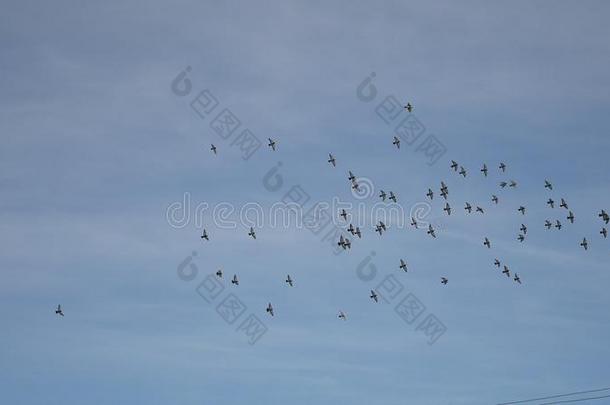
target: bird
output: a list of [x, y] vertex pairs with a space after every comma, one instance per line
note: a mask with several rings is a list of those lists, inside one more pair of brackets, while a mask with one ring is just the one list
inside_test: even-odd
[[233, 279], [232, 278], [231, 283], [235, 285], [239, 285], [239, 281], [237, 277], [238, 276], [234, 274]]
[[580, 246], [582, 246], [586, 251], [588, 248], [588, 243], [586, 239], [587, 238], [583, 238], [583, 240], [580, 244]]
[[519, 234], [517, 238], [520, 242], [523, 242], [525, 238], [523, 234]]
[[511, 180], [509, 184], [509, 187], [516, 188], [517, 186], [517, 182], [513, 180]]
[[457, 171], [458, 167], [458, 163], [453, 160], [450, 162], [452, 162], [450, 168], [454, 170], [455, 171]]
[[504, 265], [504, 270], [501, 272], [504, 274], [508, 277], [510, 277], [510, 271], [508, 267], [509, 266]]
[[574, 218], [575, 218], [572, 212], [573, 211], [569, 211], [569, 215], [565, 218], [567, 219], [571, 222], [569, 223], [574, 223]]
[[499, 201], [497, 196], [496, 195], [492, 195], [492, 200], [491, 198], [492, 202], [495, 202], [493, 203], [498, 204], [498, 200]]
[[400, 264], [399, 268], [403, 270], [405, 272], [407, 272], [407, 265], [402, 258], [401, 260], [400, 258]]
[[599, 232], [605, 239], [607, 236], [607, 231], [605, 227], [603, 227], [601, 231]]
[[486, 178], [488, 174], [488, 170], [486, 164], [483, 164], [483, 166], [481, 170], [480, 170], [484, 175]]
[[505, 188], [507, 186], [507, 182], [503, 181], [502, 180], [499, 184], [501, 188]]
[[223, 274], [222, 270], [220, 269], [216, 272], [216, 276], [220, 278], [222, 278]]
[[513, 280], [518, 283], [521, 284], [521, 281], [517, 273], [515, 273], [514, 276]]
[[398, 150], [399, 148], [400, 150], [400, 139], [394, 135], [392, 144], [396, 146]]
[[431, 224], [430, 223], [428, 229], [427, 234], [431, 235], [434, 238], [436, 238], [435, 231]]
[[418, 224], [416, 220], [412, 217], [411, 218], [411, 225], [415, 227], [416, 229], [418, 228]]
[[379, 232], [380, 236], [384, 230], [385, 231], [386, 231], [386, 227], [384, 223], [381, 220], [378, 225], [376, 227], [376, 232]]
[[450, 215], [451, 213], [451, 208], [449, 204], [450, 203], [446, 203], [445, 207], [442, 209], [447, 212], [447, 215]]
[[388, 199], [394, 201], [392, 202], [397, 203], [397, 199], [393, 192], [391, 191], [390, 190]]
[[275, 141], [270, 138], [268, 138], [269, 143], [268, 145], [274, 152], [276, 149], [276, 141]]
[[359, 190], [359, 186], [356, 180], [352, 180], [351, 183], [352, 181], [352, 189]]
[[561, 197], [561, 202], [560, 207], [567, 209], [568, 209], [568, 206], [566, 201], [562, 198]]
[[460, 166], [460, 169], [459, 174], [463, 176], [465, 178], [467, 174], [467, 173], [464, 167], [462, 166]]
[[482, 214], [484, 214], [484, 210], [479, 206], [476, 207], [476, 212], [478, 212]]
[[201, 239], [205, 239], [205, 240], [209, 241], [209, 238], [207, 233], [205, 229], [204, 228], [201, 236]]
[[496, 258], [494, 261], [494, 265], [499, 268], [501, 264], [499, 260]]
[[501, 172], [505, 172], [506, 168], [506, 166], [502, 161], [499, 166], [499, 169], [503, 171]]
[[488, 238], [486, 237], [485, 236], [483, 244], [486, 246], [488, 247], [486, 248], [490, 248], [490, 242]]
[[545, 220], [545, 228], [546, 226], [548, 230], [549, 229], [552, 227], [552, 223], [548, 220]]
[[446, 200], [448, 196], [448, 192], [447, 189], [441, 189], [441, 193], [440, 193], [442, 197]]
[[340, 239], [337, 243], [337, 245], [343, 248], [344, 250], [348, 248], [351, 248], [351, 244], [349, 240], [349, 239], [343, 237], [341, 234]]
[[58, 305], [56, 311], [55, 309], [55, 313], [63, 317], [64, 315], [64, 314], [61, 308], [61, 305]]
[[293, 281], [290, 276], [291, 275], [287, 275], [287, 277], [285, 281], [290, 287], [293, 287]]
[[433, 200], [434, 193], [433, 192], [429, 187], [428, 192], [426, 195], [430, 200]]
[[561, 224], [559, 220], [556, 220], [555, 228], [558, 228], [556, 229], [561, 230], [562, 225]]
[[270, 314], [272, 316], [274, 316], [274, 310], [271, 303], [269, 303], [266, 309], [266, 312]]
[[211, 146], [210, 150], [213, 151], [213, 152], [216, 156], [217, 152], [217, 149], [215, 145], [213, 144], [211, 144]]
[[361, 236], [361, 232], [359, 228], [360, 227], [356, 227], [355, 232], [354, 230], [354, 234], [356, 237], [357, 235], [360, 240]]
[[520, 206], [518, 210], [518, 211], [522, 213], [522, 215], [525, 215], [525, 210], [527, 209], [523, 206]]
[[346, 318], [346, 314], [342, 311], [339, 311], [338, 318], [343, 320], [344, 321], [345, 321], [347, 317]]
[[340, 215], [342, 217], [347, 221], [347, 214], [345, 210], [346, 209], [342, 209]]
[[334, 156], [333, 155], [329, 153], [329, 157], [328, 162], [329, 163], [333, 165], [333, 167], [336, 167], [336, 160]]
[[441, 182], [441, 186], [440, 190], [443, 192], [444, 191], [447, 196], [449, 194], [447, 185], [442, 181]]
[[600, 213], [598, 215], [607, 225], [610, 219], [610, 216], [602, 209]]
[[413, 108], [413, 106], [408, 102], [406, 106], [404, 108], [410, 113], [412, 112]]
[[547, 202], [548, 205], [552, 208], [554, 208], [554, 199], [553, 201], [550, 197]]
[[527, 227], [523, 224], [521, 224], [520, 231], [523, 232], [524, 235], [527, 234]]
[[376, 302], [378, 302], [378, 297], [374, 290], [371, 290], [370, 293], [371, 293], [370, 298], [374, 300]]
[[349, 173], [348, 180], [353, 182], [354, 180], [355, 182], [356, 178], [352, 172], [350, 171], [347, 172]]
[[346, 230], [352, 234], [352, 235], [354, 234], [355, 230], [352, 224], [350, 222], [348, 229]]
[[441, 284], [446, 285], [448, 283], [448, 279], [444, 277], [441, 277]]
[[256, 239], [256, 234], [253, 228], [254, 227], [250, 227], [250, 230], [248, 234], [250, 236], [254, 239]]
[[467, 202], [466, 201], [464, 209], [469, 213], [473, 212], [472, 211], [472, 206]]
[[548, 190], [553, 190], [553, 187], [551, 183], [547, 180], [545, 180], [545, 184], [544, 187], [550, 189]]
[[381, 200], [384, 201], [385, 201], [387, 196], [385, 192], [382, 190], [380, 190], [379, 198], [383, 199]]

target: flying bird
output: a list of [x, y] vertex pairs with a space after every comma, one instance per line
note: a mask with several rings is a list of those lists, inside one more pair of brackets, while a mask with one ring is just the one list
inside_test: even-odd
[[434, 238], [436, 238], [435, 231], [431, 224], [430, 223], [428, 229], [427, 234], [431, 235]]
[[523, 206], [520, 206], [518, 210], [518, 211], [522, 213], [522, 215], [525, 215], [525, 210], [527, 209]]
[[396, 146], [398, 150], [399, 148], [400, 150], [400, 139], [394, 135], [392, 144]]
[[406, 103], [408, 104], [404, 107], [410, 114], [412, 112], [413, 108], [411, 104], [410, 103]]
[[349, 173], [348, 180], [353, 182], [357, 179], [356, 178], [352, 172], [350, 171], [347, 172]]
[[469, 213], [473, 212], [472, 211], [472, 206], [467, 202], [466, 201], [464, 209]]
[[492, 200], [491, 198], [492, 202], [494, 202], [496, 204], [498, 204], [498, 197], [496, 195], [492, 195]]
[[374, 290], [371, 290], [370, 293], [371, 293], [370, 298], [374, 300], [376, 302], [378, 302], [378, 297]]
[[561, 197], [561, 202], [560, 207], [567, 209], [568, 209], [568, 206], [566, 201], [562, 198]]
[[416, 220], [412, 217], [411, 218], [411, 225], [415, 227], [416, 228], [418, 228], [418, 224]]
[[583, 238], [583, 240], [580, 244], [580, 246], [582, 246], [586, 251], [588, 248], [588, 243], [586, 239], [587, 238]]
[[269, 303], [266, 309], [266, 312], [270, 314], [272, 316], [274, 316], [274, 310], [271, 303]]
[[513, 280], [518, 283], [521, 284], [521, 281], [517, 273], [515, 273], [514, 276]]
[[610, 216], [602, 209], [599, 215], [598, 213], [598, 215], [607, 225], [610, 219]]
[[441, 277], [441, 284], [446, 285], [448, 283], [448, 279], [444, 277]]
[[466, 177], [467, 173], [464, 167], [460, 166], [460, 169], [459, 174], [463, 176], [464, 178]]
[[290, 276], [291, 275], [287, 275], [287, 277], [285, 281], [290, 287], [293, 287], [293, 281]]
[[352, 235], [354, 234], [355, 230], [352, 224], [350, 222], [348, 229], [346, 230], [352, 234]]
[[222, 278], [223, 274], [222, 270], [220, 269], [216, 272], [216, 276], [220, 278]]
[[482, 214], [484, 214], [484, 210], [479, 206], [476, 207], [476, 212], [478, 212]]
[[402, 258], [401, 260], [400, 258], [400, 264], [399, 268], [403, 270], [405, 272], [407, 272], [407, 265]]
[[510, 271], [509, 269], [505, 264], [504, 269], [502, 272], [504, 274], [508, 277], [510, 277]]
[[392, 202], [397, 203], [397, 199], [393, 192], [391, 191], [390, 190], [388, 199], [394, 201]]
[[236, 275], [234, 273], [233, 280], [232, 278], [231, 283], [235, 285], [239, 285], [239, 281]]
[[607, 236], [607, 231], [605, 227], [603, 227], [601, 231], [599, 232], [605, 239]]
[[561, 230], [562, 226], [559, 220], [556, 220], [555, 228], [558, 228], [556, 229]]
[[481, 170], [480, 170], [484, 175], [486, 178], [488, 174], [488, 169], [486, 165], [487, 164], [483, 164], [483, 166]]
[[569, 223], [574, 223], [574, 218], [575, 218], [572, 212], [573, 211], [569, 211], [569, 215], [566, 218], [571, 222]]
[[523, 242], [525, 238], [523, 234], [519, 234], [517, 238], [520, 241], [518, 242]]
[[496, 258], [494, 261], [494, 265], [499, 268], [501, 264], [499, 260]]
[[346, 315], [343, 311], [339, 311], [338, 318], [343, 320], [344, 322], [346, 319]]
[[329, 163], [333, 165], [333, 167], [336, 167], [336, 160], [334, 156], [333, 155], [329, 153], [329, 157], [328, 162]]
[[523, 232], [524, 235], [527, 234], [527, 227], [523, 224], [521, 224], [520, 231]]
[[63, 317], [64, 315], [64, 314], [61, 308], [61, 305], [58, 305], [56, 311], [55, 309], [55, 313]]
[[428, 192], [426, 195], [430, 200], [433, 200], [434, 193], [433, 192], [429, 187]]
[[545, 220], [545, 226], [548, 230], [549, 229], [552, 227], [552, 223], [548, 220]]
[[499, 169], [503, 171], [501, 172], [505, 172], [506, 169], [506, 165], [505, 164], [501, 162], [499, 166]]
[[450, 215], [451, 213], [451, 208], [449, 204], [450, 203], [446, 203], [445, 207], [442, 209], [447, 212], [447, 215]]
[[213, 152], [216, 156], [217, 152], [217, 149], [215, 145], [213, 144], [211, 144], [211, 146], [210, 150], [213, 151]]
[[384, 201], [385, 201], [387, 196], [385, 192], [382, 190], [380, 190], [379, 198], [383, 199], [381, 200]]
[[274, 152], [276, 149], [276, 141], [275, 141], [270, 138], [268, 138], [269, 143], [268, 145]]
[[254, 239], [256, 239], [256, 234], [253, 228], [254, 227], [250, 227], [250, 230], [248, 234], [250, 236]]
[[453, 160], [452, 161], [451, 166], [449, 167], [455, 171], [457, 171], [458, 167], [458, 163]]
[[343, 237], [341, 234], [340, 239], [337, 244], [339, 246], [343, 248], [344, 250], [348, 248], [351, 248], [351, 243], [349, 240], [349, 239]]
[[347, 214], [345, 210], [346, 209], [342, 209], [340, 215], [340, 216], [344, 218], [345, 221], [347, 221]]
[[484, 239], [483, 245], [487, 246], [487, 248], [490, 248], [490, 242], [488, 238], [486, 236]]
[[204, 228], [201, 236], [201, 239], [205, 239], [205, 240], [209, 241], [209, 238], [207, 233], [205, 229]]
[[553, 187], [551, 183], [547, 180], [545, 180], [545, 184], [544, 187], [550, 190], [553, 190]]
[[356, 237], [357, 235], [360, 240], [361, 236], [361, 232], [359, 228], [360, 227], [356, 227], [355, 232], [354, 230], [354, 234]]
[[499, 184], [501, 188], [505, 188], [507, 186], [507, 182], [503, 181], [502, 180]]
[[517, 186], [517, 182], [513, 180], [511, 180], [509, 184], [509, 187], [516, 188]]
[[554, 208], [554, 199], [553, 201], [550, 197], [547, 202], [548, 205], [552, 208]]

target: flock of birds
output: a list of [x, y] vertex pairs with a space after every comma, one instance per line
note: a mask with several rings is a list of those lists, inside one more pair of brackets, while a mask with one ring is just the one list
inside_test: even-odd
[[[443, 211], [450, 216], [453, 210], [448, 200], [449, 189], [445, 182], [441, 180], [439, 192], [445, 201]], [[397, 203], [398, 199], [393, 191], [380, 190], [379, 197], [383, 202], [387, 200]], [[481, 214], [486, 213], [482, 207], [465, 202], [464, 210], [469, 214], [473, 212]], [[462, 176], [467, 178], [467, 170], [452, 159], [450, 169]], [[566, 218], [570, 223], [574, 223], [575, 217], [564, 198], [561, 198], [559, 207], [568, 210], [568, 214]], [[360, 190], [358, 179], [352, 171], [348, 171], [348, 180], [353, 190]], [[496, 258], [493, 265], [503, 269], [502, 273], [511, 279], [511, 273], [509, 267]], [[351, 240], [341, 235], [336, 245], [344, 249], [351, 249]], [[558, 218], [553, 222], [547, 219], [543, 225], [548, 229], [555, 227], [558, 231], [563, 227]], [[350, 223], [346, 231], [355, 237], [362, 238], [362, 233], [359, 227], [355, 227]], [[517, 238], [518, 242], [524, 242], [528, 229], [525, 224], [521, 224]], [[506, 187], [517, 188], [518, 184], [515, 180], [500, 181], [499, 185], [502, 189]], [[375, 231], [381, 236], [388, 229], [384, 222], [380, 221], [375, 226]], [[605, 224], [609, 223], [610, 217], [606, 211], [602, 209], [598, 215]], [[429, 223], [426, 233], [433, 238], [437, 237], [433, 225]], [[268, 146], [272, 151], [276, 151], [277, 142], [268, 137]], [[336, 168], [337, 164], [335, 156], [329, 153], [327, 162]], [[375, 290], [370, 290], [370, 299], [375, 302], [379, 302], [379, 296]], [[398, 268], [404, 272], [408, 271], [407, 263], [401, 258]], [[274, 316], [274, 309], [270, 301], [265, 310], [270, 316]], [[400, 139], [394, 135], [392, 145], [400, 150]], [[579, 244], [584, 250], [588, 250], [588, 242], [585, 236]], [[430, 187], [425, 195], [428, 199], [433, 200], [435, 193]], [[344, 208], [338, 214], [347, 223], [348, 214]], [[294, 283], [290, 275], [286, 275], [285, 283], [292, 288]], [[480, 171], [487, 178], [489, 171], [487, 165], [483, 164]], [[483, 246], [491, 249], [491, 241], [485, 236], [483, 240]], [[544, 180], [544, 188], [553, 191], [553, 186], [550, 181]], [[238, 286], [240, 281], [235, 273], [231, 280], [231, 284]], [[210, 240], [205, 227], [202, 232], [201, 239], [206, 241]], [[603, 238], [607, 238], [608, 230], [603, 226], [599, 232]], [[497, 168], [504, 174], [507, 168], [506, 164], [501, 162]], [[491, 202], [496, 205], [500, 202], [497, 195], [491, 194]], [[254, 228], [250, 227], [248, 234], [252, 239], [256, 239], [256, 234]], [[65, 316], [59, 304], [54, 312], [61, 317]], [[555, 201], [550, 197], [546, 203], [550, 208], [555, 208]], [[516, 210], [522, 215], [526, 215], [526, 206], [521, 206]], [[411, 226], [418, 229], [419, 225], [415, 218], [411, 217]], [[518, 274], [514, 272], [513, 277], [514, 282], [521, 284], [521, 280]], [[345, 312], [339, 310], [338, 319], [347, 320]], [[448, 285], [448, 277], [442, 276], [439, 281], [443, 285]], [[413, 106], [409, 102], [404, 107], [409, 113], [413, 110]], [[216, 156], [218, 148], [212, 143], [210, 149]], [[217, 270], [216, 277], [223, 278], [222, 270]]]

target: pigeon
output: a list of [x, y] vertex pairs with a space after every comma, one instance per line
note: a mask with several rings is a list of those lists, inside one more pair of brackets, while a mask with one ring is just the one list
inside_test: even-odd
[[266, 307], [266, 312], [270, 314], [272, 316], [274, 316], [274, 310], [271, 303], [269, 303], [267, 309]]
[[580, 246], [582, 246], [586, 251], [588, 248], [588, 243], [586, 239], [587, 238], [583, 238], [583, 240], [580, 244]]
[[610, 216], [602, 209], [600, 213], [598, 215], [607, 225], [610, 219]]
[[268, 146], [274, 151], [276, 150], [276, 141], [275, 141], [270, 138], [268, 138], [269, 142]]
[[459, 174], [463, 176], [464, 178], [466, 177], [467, 173], [464, 167], [460, 166], [460, 169]]
[[498, 204], [498, 200], [499, 201], [497, 196], [496, 195], [492, 195], [492, 200], [491, 198], [492, 202], [495, 202], [493, 203]]
[[293, 281], [290, 276], [291, 275], [287, 275], [287, 277], [285, 281], [290, 287], [293, 287]]
[[400, 139], [394, 135], [392, 144], [396, 146], [398, 150], [399, 148], [400, 150]]
[[222, 278], [223, 274], [222, 270], [220, 269], [216, 272], [216, 276], [220, 278]]
[[346, 209], [342, 209], [340, 215], [342, 217], [347, 221], [347, 214], [345, 210]]
[[569, 215], [565, 218], [567, 219], [571, 222], [569, 223], [574, 223], [574, 218], [575, 218], [572, 212], [573, 211], [569, 211]]
[[335, 157], [331, 154], [329, 152], [329, 156], [328, 163], [332, 164], [333, 167], [336, 167], [336, 162]]
[[568, 209], [568, 206], [566, 201], [562, 198], [561, 197], [561, 202], [560, 207], [567, 209]]
[[211, 144], [211, 146], [210, 150], [213, 151], [213, 152], [216, 156], [217, 152], [217, 149], [215, 145], [213, 144]]
[[209, 241], [209, 238], [207, 233], [205, 229], [204, 228], [201, 236], [201, 239], [205, 239], [205, 240]]
[[450, 203], [446, 203], [445, 207], [442, 209], [447, 212], [447, 215], [451, 215], [451, 208], [449, 204]]
[[486, 164], [483, 164], [483, 166], [481, 170], [480, 170], [484, 175], [486, 178], [488, 174], [488, 170]]
[[523, 232], [524, 235], [527, 234], [527, 227], [523, 224], [521, 224], [520, 231]]
[[548, 220], [545, 220], [545, 226], [548, 230], [549, 229], [552, 227], [552, 223]]
[[513, 180], [511, 180], [509, 184], [509, 187], [516, 188], [517, 186], [517, 182]]
[[508, 267], [508, 266], [505, 265], [504, 267], [503, 265], [504, 269], [502, 272], [504, 274], [508, 277], [510, 277], [510, 271]]
[[550, 190], [553, 190], [553, 186], [552, 185], [549, 181], [545, 180], [545, 184], [544, 187]]
[[472, 211], [472, 206], [467, 202], [466, 201], [464, 209], [469, 213], [473, 212]]
[[486, 246], [488, 247], [486, 248], [490, 248], [490, 242], [488, 238], [486, 237], [485, 236], [483, 244]]
[[434, 238], [436, 238], [435, 231], [431, 224], [430, 223], [428, 229], [427, 234], [431, 235]]
[[499, 260], [496, 258], [494, 261], [494, 265], [499, 268], [501, 264]]
[[405, 272], [407, 272], [407, 265], [402, 258], [401, 260], [400, 258], [400, 264], [399, 268], [403, 270]]
[[55, 313], [63, 317], [64, 315], [64, 314], [61, 308], [61, 305], [58, 305], [56, 311], [55, 309]]
[[393, 192], [391, 191], [390, 190], [388, 199], [394, 201], [392, 202], [397, 203], [397, 199]]
[[360, 240], [361, 236], [361, 232], [359, 228], [360, 227], [356, 227], [355, 232], [354, 230], [354, 234], [356, 237], [357, 235]]
[[231, 283], [235, 285], [239, 285], [239, 282], [237, 277], [234, 273], [233, 280], [232, 278]]
[[448, 279], [444, 277], [441, 277], [441, 284], [446, 285], [448, 283]]
[[523, 206], [520, 206], [518, 210], [518, 211], [522, 213], [522, 215], [525, 215], [525, 210], [527, 209]]
[[370, 293], [371, 293], [370, 298], [376, 302], [378, 302], [378, 297], [374, 290], [371, 290]]
[[551, 208], [554, 208], [554, 199], [553, 201], [550, 197], [549, 200], [548, 199], [547, 203]]
[[561, 230], [562, 226], [562, 225], [559, 220], [556, 220], [555, 228], [557, 228], [557, 230]]
[[599, 232], [605, 239], [607, 236], [607, 231], [605, 227], [603, 227], [601, 231]]
[[478, 212], [482, 214], [484, 214], [484, 210], [479, 206], [476, 207], [476, 212]]
[[339, 311], [338, 318], [344, 320], [345, 322], [346, 318], [346, 314], [343, 311]]
[[381, 200], [384, 201], [385, 201], [387, 196], [385, 192], [382, 190], [380, 190], [379, 198], [383, 199]]
[[430, 200], [433, 200], [434, 193], [433, 192], [429, 187], [428, 192], [426, 195]]
[[501, 188], [505, 188], [507, 185], [508, 184], [504, 181], [500, 182], [499, 184]]
[[520, 241], [518, 242], [523, 242], [525, 238], [523, 234], [519, 234], [517, 238]]
[[458, 163], [453, 160], [452, 159], [451, 167], [450, 165], [451, 169], [452, 169], [457, 172], [458, 167]]
[[413, 107], [410, 103], [406, 103], [408, 104], [404, 107], [410, 114], [412, 112], [413, 108]]
[[506, 165], [505, 164], [501, 162], [499, 166], [499, 169], [503, 172], [505, 172], [506, 168]]
[[256, 234], [253, 228], [251, 227], [250, 226], [250, 230], [248, 234], [250, 236], [254, 239], [256, 239]]
[[412, 217], [411, 218], [411, 225], [415, 227], [416, 229], [418, 228], [418, 224], [416, 220]]
[[521, 281], [517, 273], [515, 273], [514, 276], [513, 280], [518, 283], [521, 284]]

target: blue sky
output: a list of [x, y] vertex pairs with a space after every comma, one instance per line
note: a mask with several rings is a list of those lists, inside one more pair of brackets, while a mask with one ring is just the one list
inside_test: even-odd
[[[603, 1], [567, 2], [344, 2], [120, 2], [74, 3], [4, 2], [0, 23], [0, 112], [1, 268], [0, 299], [0, 391], [3, 402], [14, 404], [168, 404], [348, 404], [487, 404], [608, 386], [610, 382], [608, 266], [610, 241], [600, 238], [599, 209], [610, 210], [608, 120], [610, 78], [609, 5]], [[338, 256], [307, 229], [261, 227], [254, 242], [244, 229], [216, 229], [208, 212], [203, 220], [212, 240], [202, 245], [195, 222], [178, 229], [167, 224], [166, 209], [189, 192], [193, 202], [273, 205], [291, 185], [300, 184], [315, 201], [336, 198], [353, 203], [346, 170], [371, 179], [377, 189], [394, 190], [406, 211], [445, 180], [456, 212], [447, 218], [436, 196], [429, 219], [440, 225], [437, 240], [418, 230], [392, 228], [380, 238], [369, 223], [349, 252]], [[230, 325], [195, 292], [200, 281], [220, 267], [240, 276], [240, 287], [226, 286], [224, 294], [233, 292], [269, 329], [254, 346]], [[393, 129], [376, 116], [375, 108], [388, 94], [413, 103], [417, 117], [448, 149], [434, 166], [407, 144], [397, 151], [392, 146]], [[207, 88], [258, 137], [278, 139], [278, 152], [261, 149], [247, 161], [188, 106], [191, 98]], [[388, 303], [372, 304], [367, 292], [390, 273], [415, 295], [448, 329], [432, 346], [424, 334], [401, 320]], [[185, 98], [172, 93], [170, 83], [188, 65], [193, 92]], [[198, 278], [190, 283], [178, 279], [176, 268], [195, 250]], [[356, 87], [373, 71], [377, 99], [367, 104], [356, 98]], [[280, 160], [284, 191], [269, 192], [262, 179]], [[356, 269], [371, 254], [380, 276], [370, 283], [357, 278]], [[567, 224], [565, 211], [544, 206], [548, 197], [567, 198], [577, 223]], [[517, 286], [492, 266], [496, 256], [520, 274], [523, 284]], [[466, 200], [486, 207], [485, 216], [466, 216], [461, 208]], [[470, 170], [465, 180], [448, 169], [451, 158]], [[546, 218], [565, 222], [562, 231], [545, 231]], [[528, 224], [528, 237], [522, 245], [515, 240], [521, 222]], [[499, 180], [517, 179], [517, 190], [499, 190]], [[402, 274], [397, 267], [400, 257], [409, 262], [410, 272]], [[273, 320], [263, 311], [270, 300], [277, 309]], [[486, 180], [477, 172], [484, 161], [491, 169]], [[52, 311], [61, 302], [67, 316], [58, 319]], [[338, 158], [335, 170], [325, 162], [330, 151]], [[288, 272], [297, 283], [291, 290], [282, 282]], [[586, 253], [577, 245], [585, 235], [591, 243]], [[347, 323], [335, 318], [339, 308], [349, 313]], [[501, 160], [510, 166], [503, 177], [496, 168]], [[554, 183], [553, 193], [542, 188], [545, 177]], [[492, 239], [492, 250], [481, 246], [484, 235]], [[501, 198], [496, 208], [488, 200], [493, 192]], [[516, 210], [520, 204], [529, 208], [524, 218]], [[220, 148], [216, 157], [209, 150], [210, 142]], [[441, 275], [450, 278], [447, 287], [439, 284]]]

